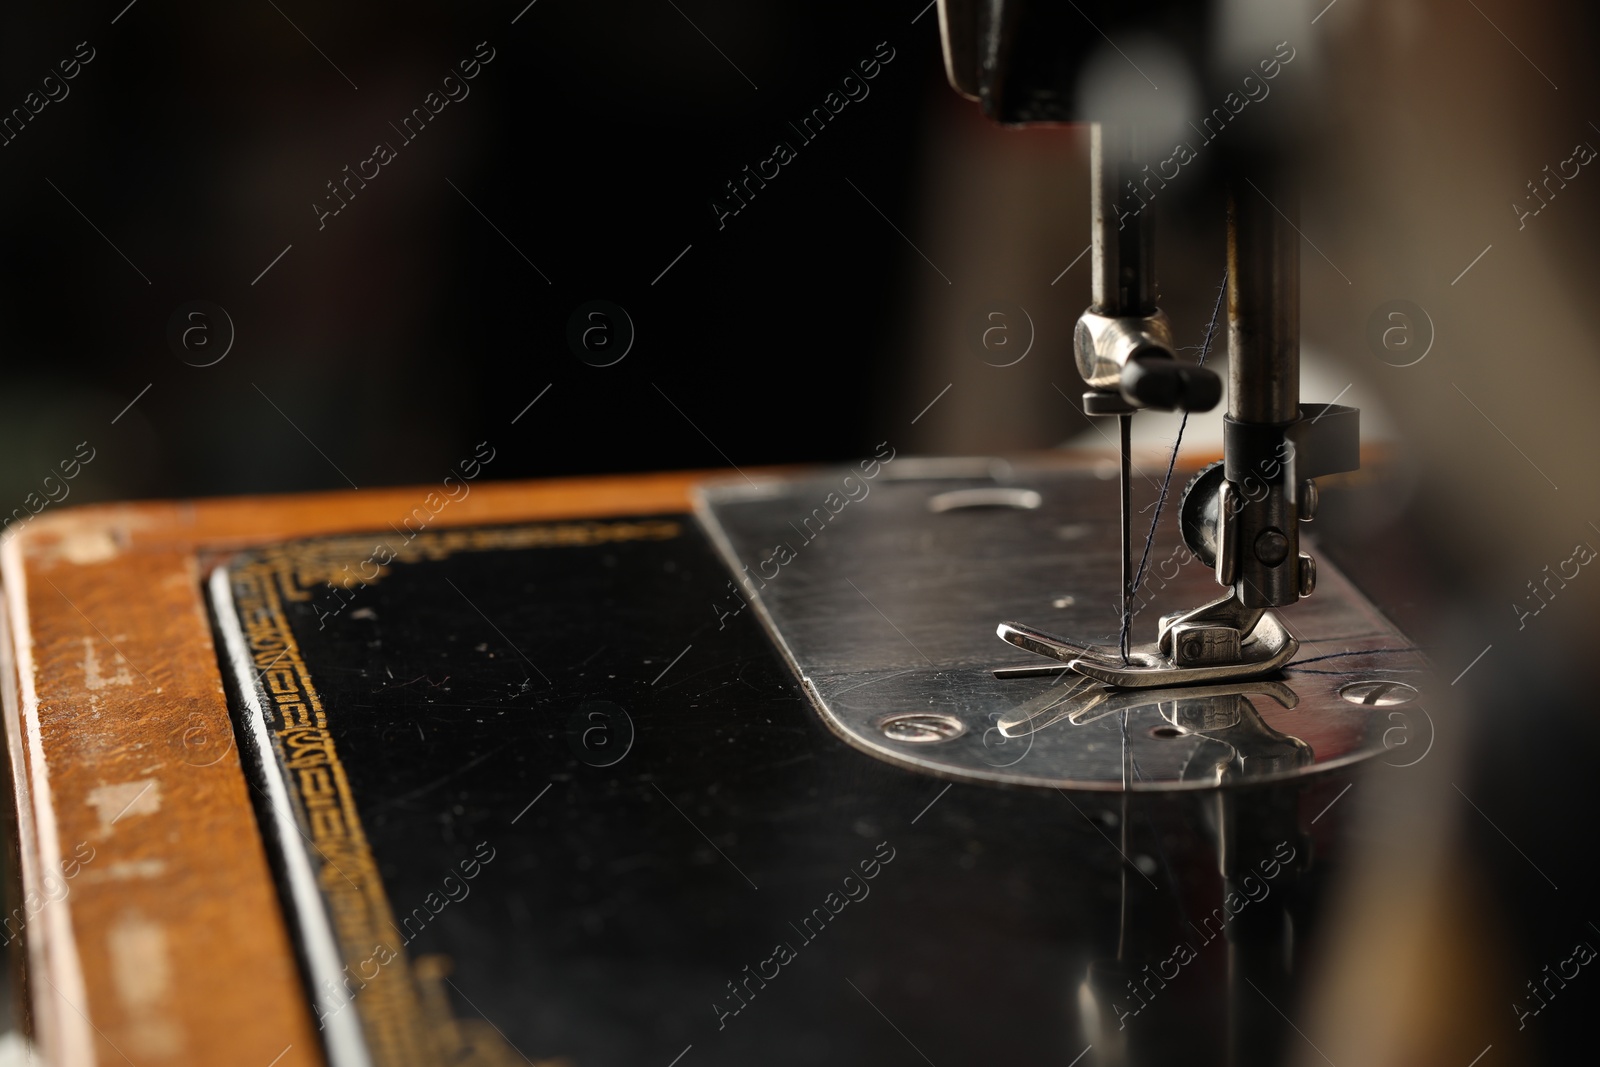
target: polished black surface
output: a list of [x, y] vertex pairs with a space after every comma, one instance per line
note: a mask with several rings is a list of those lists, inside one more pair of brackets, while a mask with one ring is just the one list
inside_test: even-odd
[[[728, 575], [690, 518], [676, 537], [579, 546], [457, 552], [442, 559], [397, 563], [330, 614], [328, 596], [288, 605], [289, 617], [324, 706], [394, 913], [405, 926], [407, 956], [448, 955], [451, 1010], [462, 1019], [485, 1018], [527, 1058], [562, 1057], [574, 1065], [666, 1064], [692, 1046], [681, 1064], [1146, 1063], [1277, 1063], [1305, 952], [1316, 947], [1315, 906], [1331, 873], [1336, 815], [1311, 822], [1348, 779], [1189, 796], [1121, 797], [948, 784], [856, 752], [825, 729], [750, 611], [728, 616]], [[473, 858], [481, 861], [471, 881], [445, 879]]]

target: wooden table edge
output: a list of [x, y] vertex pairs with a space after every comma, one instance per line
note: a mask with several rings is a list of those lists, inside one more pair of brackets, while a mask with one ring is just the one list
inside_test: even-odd
[[[207, 826], [184, 825], [182, 811], [152, 810], [126, 822], [139, 833], [97, 832], [89, 786], [111, 748], [144, 751], [139, 773], [167, 788], [181, 776], [192, 788], [196, 769], [150, 725], [170, 726], [175, 685], [191, 728], [231, 739], [231, 722], [206, 615], [200, 564], [208, 556], [275, 541], [420, 524], [439, 527], [687, 512], [694, 484], [738, 475], [722, 470], [476, 484], [450, 495], [439, 485], [267, 496], [86, 505], [41, 514], [0, 545], [0, 684], [18, 849], [21, 921], [13, 924], [24, 948], [23, 1021], [38, 1051], [51, 1063], [203, 1063], [233, 1060], [240, 1027], [279, 1034], [284, 1040], [261, 1059], [262, 1067], [283, 1049], [277, 1067], [321, 1064], [322, 1053], [235, 747], [204, 770], [212, 781], [198, 789], [211, 821]], [[270, 908], [254, 920], [260, 936], [252, 946], [224, 946], [168, 975], [162, 997], [142, 1000], [105, 946], [158, 929], [171, 957], [205, 937], [181, 906], [231, 878], [233, 897], [242, 890]], [[175, 903], [164, 911], [159, 897], [142, 901], [136, 927], [128, 927], [108, 894], [126, 893], [129, 883], [88, 881], [87, 874], [148, 869], [152, 842], [161, 850], [163, 896]], [[182, 590], [165, 608], [188, 620], [177, 645], [169, 633], [152, 631], [147, 591], [176, 582]], [[68, 677], [61, 649], [80, 643], [99, 651], [95, 691]], [[222, 870], [215, 857], [217, 826], [234, 833], [248, 825], [255, 846]], [[57, 900], [53, 872], [71, 859], [74, 842], [87, 842], [95, 857]], [[107, 685], [124, 663], [148, 677], [145, 685]], [[101, 727], [93, 745], [84, 745], [78, 727], [91, 710]]]

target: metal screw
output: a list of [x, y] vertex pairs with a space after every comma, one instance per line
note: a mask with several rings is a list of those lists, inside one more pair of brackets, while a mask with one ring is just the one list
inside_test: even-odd
[[1254, 548], [1257, 559], [1266, 566], [1276, 566], [1284, 561], [1289, 552], [1289, 542], [1284, 533], [1276, 528], [1267, 528], [1257, 537]]
[[1309, 522], [1313, 520], [1317, 512], [1320, 498], [1316, 484], [1313, 480], [1307, 479], [1300, 484], [1299, 517], [1301, 521]]
[[966, 732], [966, 726], [961, 720], [951, 715], [936, 713], [907, 713], [890, 716], [879, 723], [879, 729], [888, 739], [905, 743], [922, 744], [953, 740]]
[[1417, 697], [1419, 691], [1406, 683], [1382, 679], [1373, 679], [1348, 683], [1339, 690], [1340, 697], [1346, 701], [1358, 705], [1384, 707], [1409, 703]]
[[1312, 556], [1302, 553], [1299, 557], [1299, 566], [1297, 574], [1298, 586], [1298, 594], [1301, 598], [1310, 596], [1315, 590], [1317, 576], [1315, 560]]

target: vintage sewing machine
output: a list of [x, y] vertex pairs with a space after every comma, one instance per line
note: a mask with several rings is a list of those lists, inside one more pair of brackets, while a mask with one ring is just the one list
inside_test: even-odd
[[[1179, 356], [1156, 300], [1150, 166], [1167, 155], [1132, 106], [1103, 116], [1077, 93], [1085, 70], [1136, 25], [1111, 5], [939, 2], [949, 80], [1003, 124], [1093, 120], [1093, 292], [1073, 342], [1087, 413], [1120, 423], [1120, 495], [1095, 457], [914, 458], [886, 442], [851, 468], [475, 484], [467, 466], [433, 489], [75, 509], [42, 520], [5, 545], [5, 711], [22, 880], [6, 929], [26, 945], [25, 996], [33, 1037], [54, 1063], [401, 1064], [993, 1063], [1280, 1063], [1312, 905], [1340, 853], [1333, 804], [1361, 762], [1392, 754], [1427, 667], [1394, 626], [1302, 537], [1318, 509], [1318, 480], [1359, 465], [1357, 411], [1299, 396], [1299, 252], [1293, 160], [1241, 135], [1214, 148], [1229, 175], [1225, 448], [1218, 464], [1134, 471], [1129, 422], [1143, 409], [1206, 411], [1223, 401], [1224, 374]], [[1139, 12], [1203, 85], [1219, 82], [1197, 8], [1158, 4]]]

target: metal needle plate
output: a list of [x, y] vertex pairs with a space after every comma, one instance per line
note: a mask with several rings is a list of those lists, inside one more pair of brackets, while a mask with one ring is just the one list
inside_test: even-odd
[[[851, 744], [880, 758], [942, 776], [1023, 785], [1122, 790], [1173, 790], [1300, 776], [1378, 755], [1398, 742], [1424, 743], [1432, 725], [1417, 700], [1396, 707], [1341, 699], [1340, 688], [1360, 680], [1402, 681], [1425, 690], [1427, 662], [1335, 568], [1322, 561], [1316, 595], [1281, 612], [1300, 649], [1280, 675], [1235, 684], [1139, 690], [1113, 689], [1067, 670], [997, 679], [995, 667], [1036, 667], [1042, 661], [995, 638], [1001, 620], [1025, 620], [1082, 646], [1114, 646], [1119, 624], [1120, 551], [1115, 470], [1090, 461], [1029, 466], [969, 460], [936, 461], [903, 457], [883, 466], [871, 480], [853, 468], [703, 486], [696, 512], [827, 725]], [[1161, 613], [1202, 603], [1219, 594], [1210, 569], [1188, 555], [1169, 528], [1157, 539], [1133, 629], [1136, 642], [1153, 640]], [[929, 507], [934, 499], [986, 501], [977, 506]], [[961, 492], [1006, 488], [1025, 505], [1006, 506], [1007, 494]], [[738, 605], [732, 597], [710, 609], [718, 614]]]

